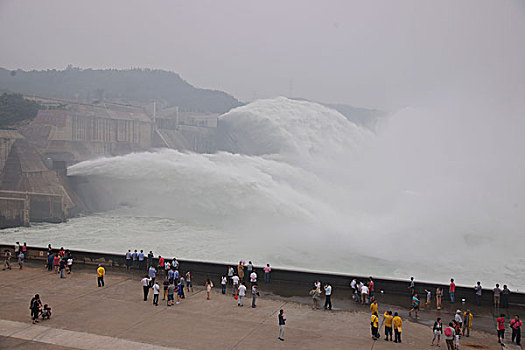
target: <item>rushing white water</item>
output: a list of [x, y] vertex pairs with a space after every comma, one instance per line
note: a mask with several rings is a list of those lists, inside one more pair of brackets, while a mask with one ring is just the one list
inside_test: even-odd
[[[396, 114], [376, 134], [356, 126], [337, 112], [314, 103], [279, 98], [259, 101], [231, 111], [220, 118], [220, 152], [213, 154], [184, 153], [167, 149], [92, 160], [76, 164], [68, 170], [68, 174], [87, 176], [118, 206], [110, 212], [78, 218], [57, 226], [41, 225], [15, 231], [29, 241], [44, 244], [48, 241], [75, 248], [117, 251], [130, 248], [152, 249], [161, 254], [193, 259], [234, 262], [242, 258], [258, 264], [269, 262], [276, 266], [398, 277], [415, 275], [417, 279], [446, 282], [452, 276], [460, 284], [471, 284], [480, 279], [484, 284], [505, 283], [516, 288], [525, 287], [519, 276], [525, 271], [521, 240], [525, 219], [522, 201], [525, 195], [521, 182], [525, 162], [514, 150], [521, 144], [519, 131], [507, 127], [500, 119], [484, 118], [484, 125], [479, 123], [480, 114], [462, 112], [460, 119], [454, 110], [431, 112], [424, 108], [408, 108]], [[4, 233], [4, 241], [16, 233], [12, 230]]]

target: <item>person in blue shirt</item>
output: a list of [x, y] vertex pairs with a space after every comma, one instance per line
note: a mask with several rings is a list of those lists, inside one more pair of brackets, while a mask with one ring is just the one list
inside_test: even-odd
[[135, 267], [137, 267], [138, 255], [137, 250], [134, 250], [133, 255], [132, 253], [133, 267], [137, 268]]
[[419, 305], [419, 301], [417, 293], [413, 295], [412, 300], [412, 307], [409, 312], [409, 316], [411, 316], [411, 313], [414, 312], [415, 312], [415, 316], [416, 318], [418, 317]]
[[156, 273], [156, 271], [154, 267], [152, 266], [151, 265], [148, 271], [148, 274], [151, 280], [150, 285], [151, 287], [155, 283]]
[[175, 278], [175, 273], [173, 269], [170, 269], [168, 272], [168, 279], [170, 283], [173, 283]]
[[279, 326], [279, 335], [278, 339], [282, 341], [284, 341], [284, 327], [286, 319], [284, 316], [284, 310], [282, 309], [281, 308], [278, 316]]
[[144, 255], [143, 250], [140, 250], [140, 253], [138, 254], [139, 268], [139, 269], [143, 269], [144, 267]]

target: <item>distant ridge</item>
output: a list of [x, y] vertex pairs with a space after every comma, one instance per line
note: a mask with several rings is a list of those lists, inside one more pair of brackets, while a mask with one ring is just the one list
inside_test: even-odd
[[242, 104], [236, 98], [222, 91], [196, 88], [184, 80], [176, 73], [162, 70], [142, 69], [130, 69], [126, 70], [108, 69], [101, 70], [89, 69], [83, 69], [69, 66], [64, 70], [57, 70], [27, 71], [21, 70], [11, 71], [0, 67], [0, 89], [25, 94], [57, 97], [90, 101], [100, 100], [104, 98], [113, 99], [126, 99], [149, 102], [155, 99], [164, 101], [170, 106], [178, 106], [183, 111], [214, 113], [222, 114]]

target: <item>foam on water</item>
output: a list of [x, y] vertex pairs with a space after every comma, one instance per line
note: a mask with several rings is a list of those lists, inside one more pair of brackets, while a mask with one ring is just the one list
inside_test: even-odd
[[[524, 286], [517, 276], [524, 271], [521, 252], [514, 243], [519, 242], [525, 222], [523, 208], [519, 203], [525, 196], [519, 173], [525, 168], [523, 159], [508, 153], [516, 146], [517, 135], [500, 128], [497, 123], [478, 126], [475, 119], [466, 121], [446, 112], [433, 112], [420, 108], [408, 108], [397, 113], [376, 135], [350, 122], [337, 112], [314, 103], [279, 98], [258, 101], [226, 113], [219, 120], [220, 152], [213, 154], [185, 153], [167, 149], [92, 160], [76, 164], [68, 169], [68, 174], [87, 176], [102, 187], [118, 206], [111, 214], [104, 214], [70, 220], [68, 233], [94, 236], [89, 227], [97, 222], [108, 228], [99, 233], [110, 246], [122, 247], [114, 237], [108, 238], [114, 230], [132, 246], [148, 244], [157, 247], [159, 252], [189, 258], [233, 261], [248, 257], [260, 264], [270, 261], [272, 265], [399, 277], [415, 274], [418, 279], [447, 281], [453, 274], [459, 284], [469, 284], [478, 279], [491, 283], [497, 280], [518, 287]], [[496, 133], [505, 136], [497, 145], [486, 138]], [[473, 129], [477, 132], [466, 143], [464, 135]]]

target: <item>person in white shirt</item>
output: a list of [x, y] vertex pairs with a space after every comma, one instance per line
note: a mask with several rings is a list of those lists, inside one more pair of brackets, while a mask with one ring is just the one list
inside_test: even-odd
[[221, 283], [222, 291], [223, 296], [226, 292], [227, 279], [226, 276], [222, 276]]
[[368, 288], [367, 286], [363, 284], [361, 287], [361, 303], [364, 304], [368, 304]]
[[330, 284], [326, 284], [324, 288], [325, 292], [325, 303], [324, 308], [330, 310], [332, 309], [331, 297], [332, 291], [332, 287]]
[[257, 283], [257, 275], [255, 271], [253, 271], [250, 275], [250, 281], [252, 286]]
[[252, 295], [252, 308], [256, 308], [256, 299], [259, 295], [258, 289], [256, 284], [253, 284], [251, 289]]
[[149, 276], [146, 275], [141, 281], [141, 283], [143, 287], [144, 301], [147, 301], [147, 299], [150, 287], [150, 280]]
[[243, 300], [246, 294], [246, 288], [242, 282], [238, 288], [238, 306], [243, 306]]
[[227, 274], [230, 285], [234, 284], [233, 283], [232, 278], [234, 275], [234, 271], [233, 267], [230, 266], [228, 269], [228, 270]]
[[240, 278], [236, 275], [234, 275], [231, 279], [233, 284], [232, 295], [236, 295], [238, 291], [238, 286]]
[[159, 295], [160, 291], [160, 287], [158, 283], [159, 282], [155, 282], [153, 286], [153, 291], [154, 295], [153, 300], [153, 305], [158, 306]]
[[71, 272], [73, 260], [70, 256], [67, 260], [67, 264], [68, 274], [72, 273]]

